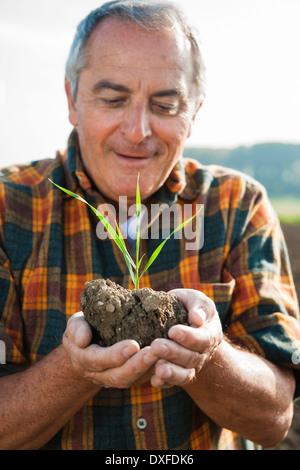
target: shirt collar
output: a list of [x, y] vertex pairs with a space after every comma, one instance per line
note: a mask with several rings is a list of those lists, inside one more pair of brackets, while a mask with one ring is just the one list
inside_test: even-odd
[[89, 190], [92, 186], [91, 182], [84, 170], [84, 167], [82, 161], [79, 143], [78, 133], [76, 128], [74, 128], [69, 137], [66, 155], [67, 177], [67, 182], [70, 190], [75, 191], [79, 185], [83, 190]]

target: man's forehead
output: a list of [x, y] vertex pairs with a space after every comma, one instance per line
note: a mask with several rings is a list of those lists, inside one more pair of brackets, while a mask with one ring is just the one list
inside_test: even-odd
[[148, 30], [137, 24], [127, 20], [123, 20], [116, 18], [106, 18], [96, 27], [89, 40], [86, 49], [88, 61], [102, 59], [109, 61], [118, 60], [121, 67], [125, 59], [131, 56], [139, 61], [139, 65], [143, 63], [147, 66], [149, 56], [156, 56], [157, 62], [157, 68], [161, 67], [160, 61], [174, 62], [174, 68], [182, 68], [186, 69], [191, 47], [188, 40], [178, 26], [171, 30], [163, 29], [158, 31], [152, 30]]

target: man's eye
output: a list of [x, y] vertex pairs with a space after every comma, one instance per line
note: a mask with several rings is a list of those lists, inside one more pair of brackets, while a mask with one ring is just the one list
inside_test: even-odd
[[122, 104], [126, 101], [125, 98], [101, 98], [102, 102], [107, 105], [112, 106], [112, 107], [117, 106]]
[[175, 115], [178, 113], [179, 105], [177, 104], [172, 104], [168, 105], [168, 104], [157, 103], [153, 103], [152, 106], [156, 112], [167, 115]]

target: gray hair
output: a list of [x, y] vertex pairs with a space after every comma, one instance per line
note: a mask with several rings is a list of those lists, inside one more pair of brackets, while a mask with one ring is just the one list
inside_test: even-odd
[[191, 46], [194, 68], [194, 82], [196, 87], [197, 103], [200, 103], [204, 99], [205, 77], [205, 67], [197, 31], [192, 27], [179, 7], [176, 5], [167, 1], [125, 0], [115, 0], [106, 3], [94, 10], [84, 19], [79, 23], [66, 65], [66, 77], [70, 84], [73, 98], [76, 99], [79, 77], [82, 70], [86, 67], [85, 58], [85, 53], [89, 38], [99, 23], [108, 17], [113, 17], [137, 23], [148, 30], [171, 29], [177, 24], [189, 41]]

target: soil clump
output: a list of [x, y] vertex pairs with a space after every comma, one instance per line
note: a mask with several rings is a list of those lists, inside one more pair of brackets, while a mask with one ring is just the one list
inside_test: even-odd
[[93, 334], [93, 342], [105, 347], [110, 346], [123, 339], [133, 339], [137, 341], [141, 348], [150, 345], [155, 338], [167, 338], [170, 327], [176, 324], [187, 324], [187, 310], [175, 295], [162, 291], [155, 291], [149, 288], [134, 290], [126, 289], [108, 279], [97, 279], [86, 283], [85, 289], [81, 295], [81, 307], [86, 319], [92, 328]]

